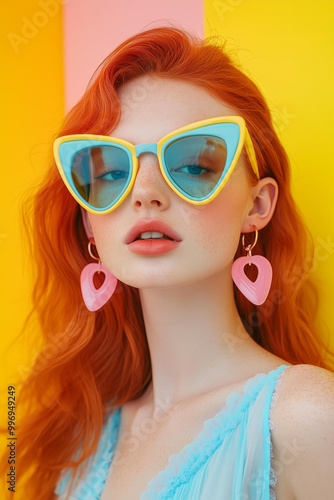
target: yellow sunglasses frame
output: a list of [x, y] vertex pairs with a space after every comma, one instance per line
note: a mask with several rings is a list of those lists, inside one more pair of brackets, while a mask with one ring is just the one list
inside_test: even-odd
[[[156, 154], [158, 159], [160, 170], [166, 182], [175, 193], [185, 201], [196, 205], [200, 205], [208, 203], [214, 199], [221, 191], [227, 182], [235, 167], [239, 158], [244, 145], [253, 170], [257, 178], [260, 179], [258, 166], [252, 141], [249, 134], [245, 121], [241, 116], [226, 116], [212, 118], [192, 123], [176, 130], [166, 135], [157, 143], [149, 143], [136, 146], [129, 142], [115, 137], [101, 135], [87, 134], [77, 134], [58, 137], [54, 142], [53, 148], [55, 161], [61, 177], [69, 191], [78, 203], [86, 210], [94, 214], [106, 214], [117, 208], [124, 200], [130, 192], [135, 181], [139, 166], [139, 161], [138, 157], [144, 152], [153, 152], [152, 149], [145, 149], [144, 146], [157, 146]], [[177, 189], [167, 176], [162, 163], [161, 151], [164, 144], [177, 135], [208, 125], [222, 123], [234, 123], [239, 126], [240, 134], [238, 144], [232, 161], [223, 179], [216, 190], [209, 197], [204, 200], [196, 200], [187, 197]], [[104, 210], [97, 210], [85, 203], [74, 191], [67, 178], [60, 160], [59, 152], [59, 148], [62, 143], [78, 140], [95, 140], [119, 144], [127, 148], [131, 153], [133, 165], [133, 172], [128, 187], [118, 201], [110, 207]], [[136, 153], [135, 147], [143, 146], [143, 150]]]

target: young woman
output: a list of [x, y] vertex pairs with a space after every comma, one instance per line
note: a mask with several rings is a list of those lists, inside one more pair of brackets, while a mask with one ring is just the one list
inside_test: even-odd
[[106, 58], [79, 103], [70, 111], [54, 145], [55, 161], [33, 200], [32, 236], [39, 273], [34, 292], [34, 302], [45, 336], [45, 346], [20, 396], [31, 405], [20, 427], [19, 475], [26, 473], [25, 495], [35, 499], [157, 499], [292, 500], [318, 498], [329, 500], [333, 496], [334, 424], [334, 378], [327, 348], [314, 324], [318, 295], [308, 275], [312, 265], [312, 241], [291, 196], [288, 158], [273, 128], [268, 108], [256, 85], [236, 67], [219, 44], [196, 39], [178, 28], [158, 28], [140, 33], [124, 42]]

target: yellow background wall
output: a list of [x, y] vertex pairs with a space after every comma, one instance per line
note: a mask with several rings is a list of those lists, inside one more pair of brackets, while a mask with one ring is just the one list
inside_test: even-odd
[[227, 42], [227, 46], [263, 93], [271, 110], [276, 129], [290, 158], [292, 174], [292, 192], [314, 239], [316, 256], [312, 274], [320, 289], [319, 327], [322, 317], [331, 333], [331, 345], [334, 350], [334, 308], [334, 208], [333, 124], [334, 108], [333, 90], [334, 86], [334, 32], [333, 28], [334, 4], [333, 0], [321, 0], [317, 2], [305, 0], [205, 0], [205, 36], [220, 34]]
[[[13, 384], [16, 376], [20, 379], [36, 357], [39, 347], [38, 340], [31, 343], [21, 341], [10, 347], [9, 345], [18, 334], [30, 306], [31, 271], [29, 262], [24, 253], [23, 243], [20, 231], [20, 217], [19, 206], [24, 195], [40, 178], [50, 154], [50, 139], [59, 127], [64, 114], [61, 1], [57, 4], [58, 8], [47, 12], [41, 6], [43, 2], [32, 0], [3, 3], [0, 19], [2, 75], [1, 80], [1, 182], [2, 189], [0, 230], [1, 294], [0, 389], [0, 426], [6, 425], [7, 386]], [[38, 326], [36, 325], [36, 339], [38, 339]]]

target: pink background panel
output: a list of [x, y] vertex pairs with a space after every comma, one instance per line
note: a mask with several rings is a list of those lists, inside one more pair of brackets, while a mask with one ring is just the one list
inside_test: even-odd
[[106, 0], [68, 0], [64, 6], [64, 21], [65, 99], [67, 111], [77, 102], [84, 92], [93, 73], [106, 56], [128, 37], [144, 30], [164, 25], [182, 27], [201, 37], [203, 36], [203, 0], [170, 0], [166, 1], [152, 0], [126, 0], [122, 1]]

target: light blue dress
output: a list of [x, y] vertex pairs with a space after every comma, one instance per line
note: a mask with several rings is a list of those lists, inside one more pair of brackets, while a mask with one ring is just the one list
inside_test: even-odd
[[[282, 365], [268, 374], [260, 373], [247, 381], [241, 393], [233, 393], [229, 395], [223, 408], [212, 418], [204, 422], [203, 428], [190, 444], [186, 445], [180, 452], [172, 455], [166, 468], [155, 476], [149, 483], [145, 492], [140, 496], [140, 500], [275, 500], [275, 485], [277, 480], [273, 467], [273, 454], [270, 430], [274, 427], [270, 417], [271, 408], [276, 404], [278, 387], [281, 383], [287, 365]], [[111, 468], [114, 451], [117, 441], [120, 424], [121, 407], [111, 415], [103, 427], [97, 452], [94, 456], [89, 458], [90, 464], [84, 479], [74, 486], [70, 495], [70, 500], [96, 500], [100, 499], [108, 473]], [[69, 485], [70, 471], [58, 483], [55, 493], [63, 500]]]

